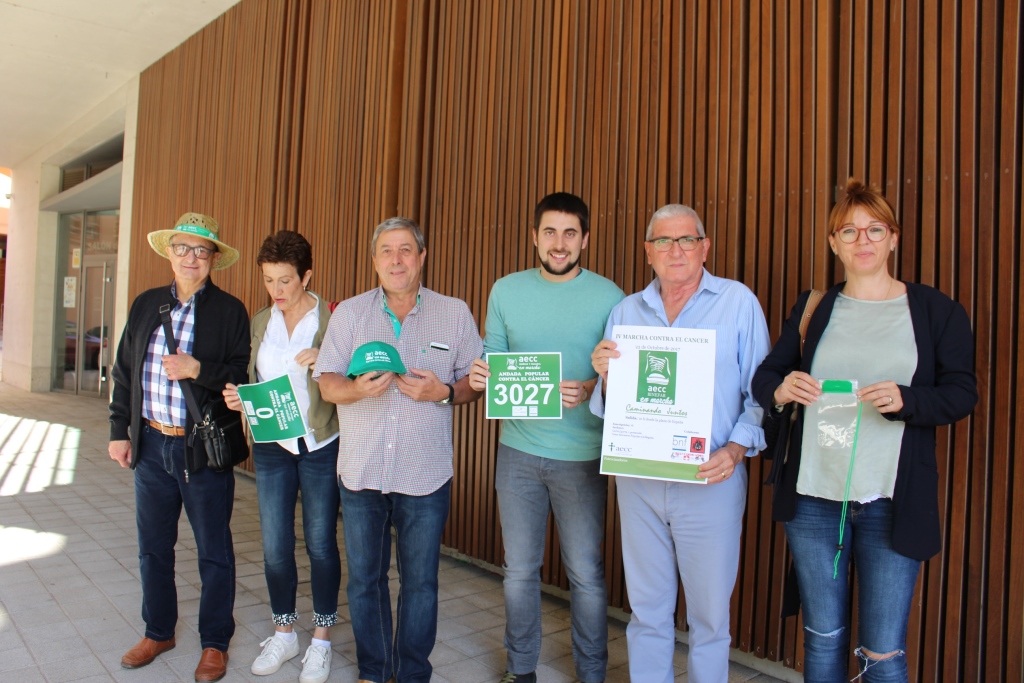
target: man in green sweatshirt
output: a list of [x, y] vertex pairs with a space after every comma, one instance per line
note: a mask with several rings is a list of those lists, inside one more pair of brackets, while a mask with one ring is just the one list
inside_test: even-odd
[[[626, 296], [612, 281], [579, 267], [580, 257], [589, 240], [589, 209], [577, 196], [561, 192], [548, 195], [535, 207], [533, 237], [541, 267], [515, 273], [496, 281], [490, 293], [485, 326], [484, 352], [561, 352], [563, 380], [559, 386], [563, 410], [562, 420], [507, 420], [503, 426], [497, 457], [496, 482], [504, 546], [507, 671], [500, 683], [535, 683], [541, 642], [540, 572], [543, 561], [548, 514], [552, 511], [559, 530], [561, 554], [571, 586], [572, 647], [578, 679], [584, 683], [604, 682], [607, 665], [607, 602], [601, 549], [608, 482], [599, 472], [602, 421], [585, 406], [597, 379], [590, 362], [590, 352], [602, 338], [609, 311]], [[485, 360], [476, 360], [470, 371], [470, 386], [477, 391], [485, 390], [490, 368]]]

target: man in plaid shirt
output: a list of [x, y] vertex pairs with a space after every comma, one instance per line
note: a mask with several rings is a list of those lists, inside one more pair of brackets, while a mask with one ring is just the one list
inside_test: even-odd
[[[468, 370], [482, 352], [482, 343], [475, 320], [463, 300], [443, 296], [421, 286], [420, 277], [426, 254], [422, 233], [414, 220], [393, 217], [375, 228], [370, 251], [381, 286], [340, 303], [330, 321], [313, 375], [319, 382], [324, 399], [338, 404], [340, 442], [338, 468], [349, 579], [347, 590], [361, 682], [381, 683], [395, 677], [398, 683], [429, 683], [433, 671], [428, 658], [434, 645], [437, 620], [437, 580], [441, 536], [447, 520], [453, 471], [452, 406], [476, 400], [480, 395], [469, 387]], [[354, 351], [366, 342], [386, 342], [396, 348], [408, 373], [370, 372], [351, 378], [347, 376]], [[392, 526], [396, 529], [400, 584], [397, 621], [393, 634], [388, 581]]]
[[[234, 631], [235, 563], [229, 523], [233, 507], [234, 473], [210, 471], [201, 441], [187, 442], [194, 426], [179, 382], [189, 380], [198, 405], [219, 397], [226, 383], [246, 382], [250, 347], [248, 314], [239, 300], [216, 287], [210, 279], [211, 270], [227, 268], [238, 259], [238, 251], [220, 241], [218, 223], [208, 216], [187, 212], [172, 228], [149, 233], [148, 239], [155, 252], [169, 260], [175, 279], [168, 285], [143, 292], [132, 304], [114, 363], [108, 455], [122, 467], [134, 469], [136, 508], [145, 637], [122, 657], [122, 667], [132, 669], [148, 665], [158, 655], [175, 647], [175, 629], [178, 615], [174, 571], [178, 521], [183, 506], [195, 534], [202, 587], [197, 625], [203, 650], [194, 680], [211, 682], [225, 676], [229, 643]], [[160, 317], [162, 306], [168, 308], [178, 353], [171, 354]]]

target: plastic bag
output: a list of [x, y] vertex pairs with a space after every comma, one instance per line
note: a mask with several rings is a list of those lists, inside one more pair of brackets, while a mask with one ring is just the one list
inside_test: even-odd
[[845, 525], [850, 488], [860, 424], [862, 404], [856, 394], [859, 385], [856, 380], [818, 380], [823, 394], [814, 403], [813, 414], [815, 420], [817, 441], [824, 452], [849, 460], [838, 536], [837, 551], [833, 564], [833, 579], [838, 578], [838, 568], [843, 548]]
[[828, 453], [849, 458], [854, 445], [859, 424], [858, 419], [859, 400], [856, 394], [858, 382], [854, 380], [823, 379], [818, 381], [821, 386], [822, 394], [811, 407], [817, 444]]

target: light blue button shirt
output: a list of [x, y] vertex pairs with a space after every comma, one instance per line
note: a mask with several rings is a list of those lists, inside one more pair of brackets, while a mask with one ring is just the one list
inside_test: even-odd
[[[661, 296], [660, 282], [657, 278], [641, 292], [629, 296], [612, 310], [605, 329], [605, 338], [611, 338], [613, 325], [628, 325], [716, 330], [715, 386], [710, 453], [731, 441], [747, 448], [747, 456], [753, 456], [765, 447], [764, 434], [761, 427], [762, 409], [756, 405], [751, 392], [751, 380], [755, 371], [770, 349], [767, 325], [759, 302], [749, 288], [739, 282], [713, 276], [705, 268], [698, 288], [673, 323], [669, 324]], [[591, 411], [600, 417], [604, 417], [604, 402], [600, 378], [591, 401]]]

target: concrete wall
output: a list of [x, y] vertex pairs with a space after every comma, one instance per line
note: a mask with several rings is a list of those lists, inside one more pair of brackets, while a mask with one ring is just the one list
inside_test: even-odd
[[127, 262], [130, 246], [131, 220], [131, 200], [134, 184], [135, 133], [138, 99], [138, 81], [136, 77], [51, 140], [35, 153], [12, 167], [12, 199], [9, 213], [8, 248], [3, 329], [3, 381], [30, 391], [49, 391], [54, 328], [56, 261], [54, 250], [57, 243], [58, 213], [39, 210], [40, 202], [58, 193], [61, 166], [120, 133], [125, 132], [125, 168], [123, 173], [117, 286], [114, 328], [118, 338], [127, 309]]
[[10, 183], [11, 171], [7, 168], [0, 167], [0, 235], [6, 235], [8, 231], [8, 224], [9, 206], [10, 202], [5, 196], [11, 192]]

